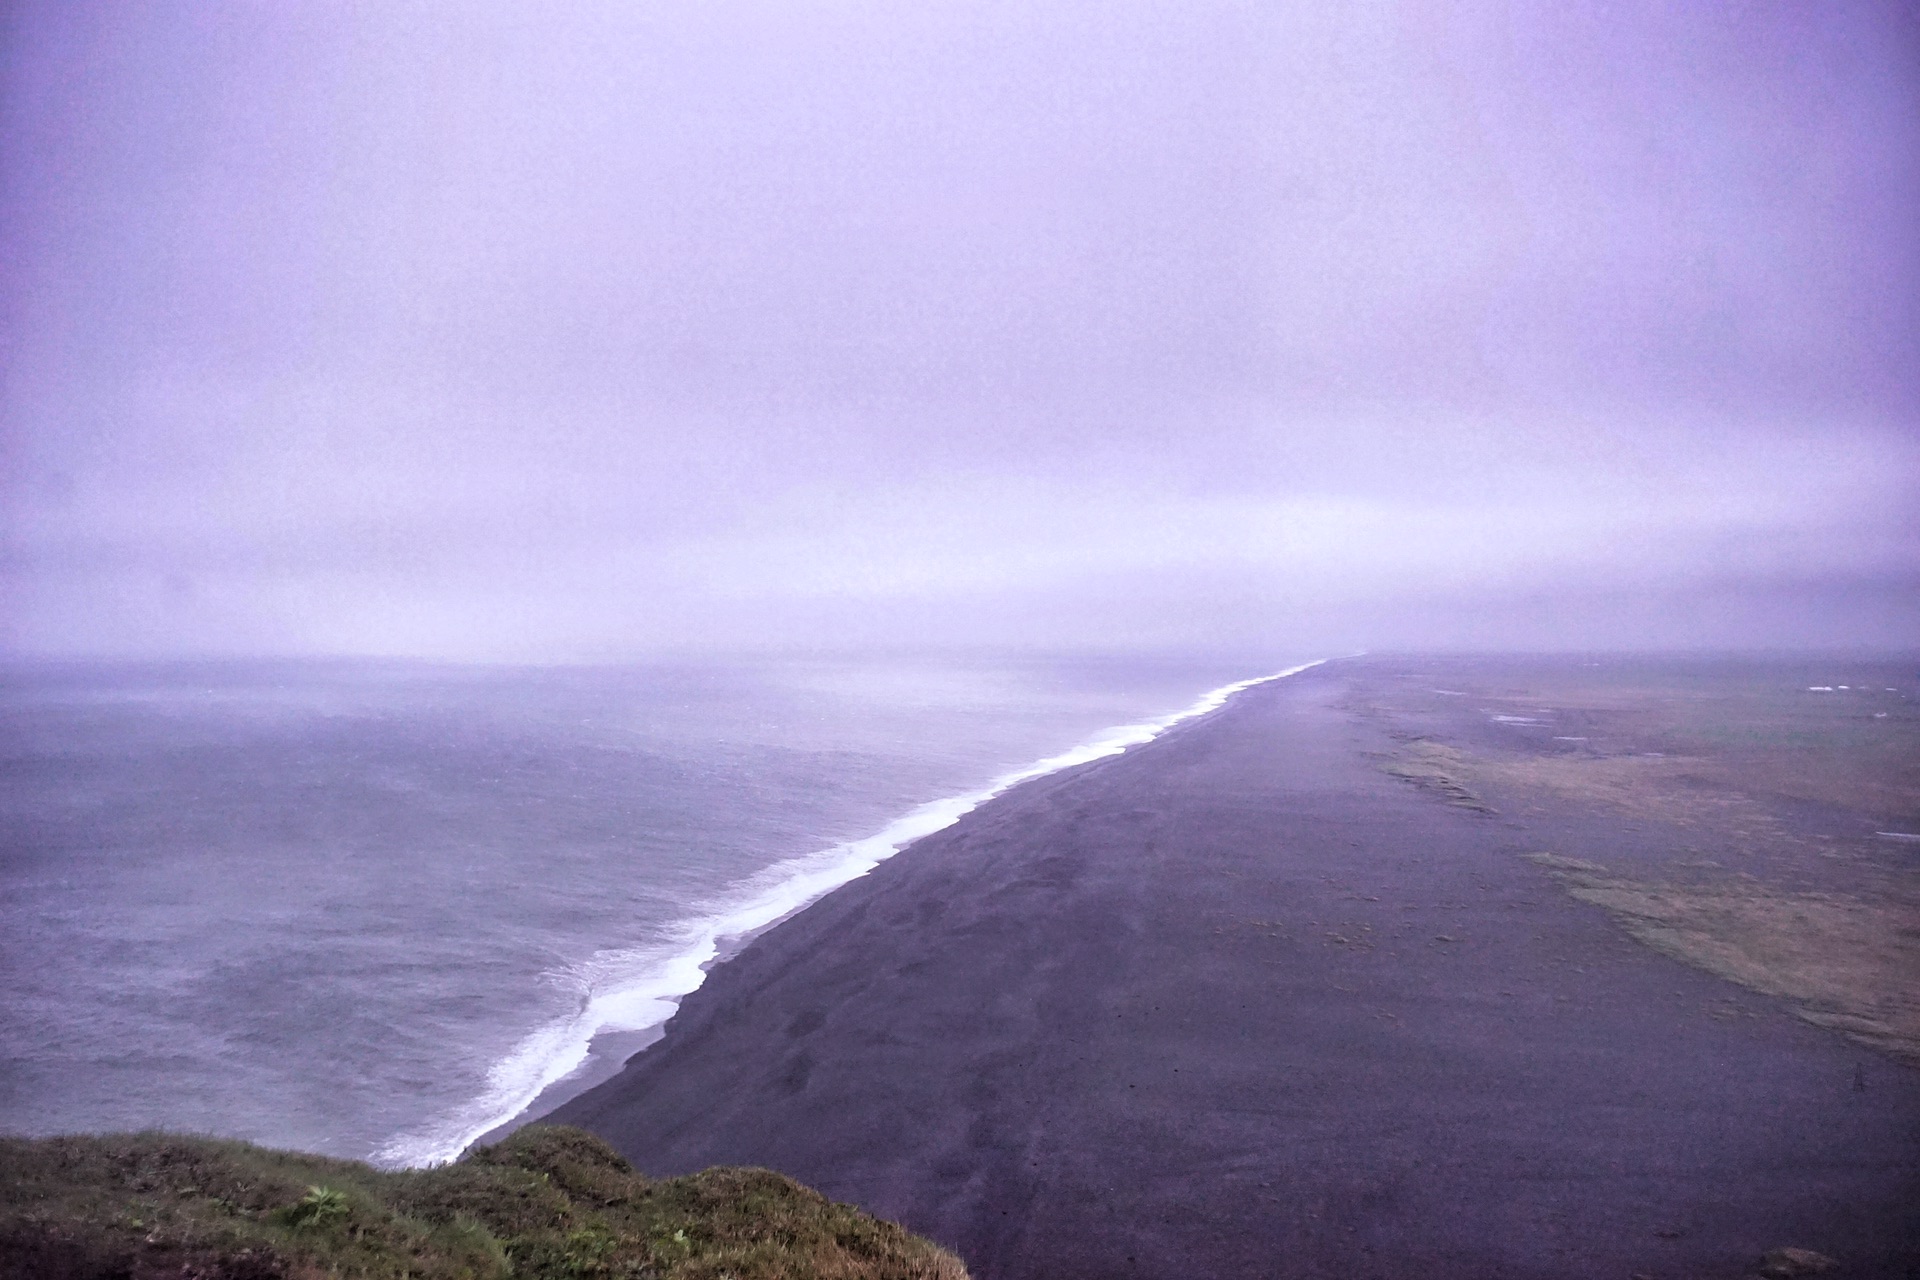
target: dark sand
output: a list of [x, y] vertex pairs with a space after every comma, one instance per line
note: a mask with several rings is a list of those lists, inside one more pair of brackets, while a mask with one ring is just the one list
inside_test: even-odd
[[[602, 1132], [647, 1171], [667, 1175], [723, 1162], [768, 1165], [956, 1248], [979, 1277], [1739, 1277], [1775, 1246], [1810, 1248], [1842, 1260], [1844, 1276], [1920, 1276], [1920, 1071], [1793, 1016], [1789, 1007], [1633, 942], [1604, 910], [1572, 898], [1529, 854], [1581, 837], [1583, 857], [1613, 845], [1606, 821], [1573, 801], [1486, 814], [1385, 771], [1409, 735], [1373, 691], [1404, 687], [1405, 663], [1342, 662], [1240, 695], [1225, 709], [1131, 753], [1020, 787], [761, 937], [687, 999], [662, 1041], [552, 1117]], [[1479, 733], [1475, 709], [1429, 711]], [[1658, 842], [1645, 821], [1626, 843]]]

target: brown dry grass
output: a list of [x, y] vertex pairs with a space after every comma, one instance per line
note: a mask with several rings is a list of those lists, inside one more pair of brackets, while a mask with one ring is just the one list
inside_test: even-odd
[[1617, 876], [1592, 863], [1543, 853], [1529, 857], [1549, 869], [1574, 897], [1606, 909], [1629, 934], [1649, 946], [1753, 990], [1787, 999], [1802, 1018], [1920, 1065], [1920, 933], [1911, 904], [1828, 893], [1793, 893], [1748, 880], [1711, 885], [1641, 882]]
[[[1615, 742], [1605, 759], [1585, 761], [1618, 770], [1629, 797], [1643, 789], [1643, 777], [1672, 790], [1677, 786], [1777, 800], [1806, 801], [1880, 815], [1889, 821], [1920, 818], [1920, 713], [1901, 698], [1861, 701], [1858, 696], [1823, 697], [1783, 680], [1653, 679], [1594, 687], [1570, 677], [1531, 680], [1525, 690], [1478, 691], [1472, 702], [1489, 713], [1580, 717], [1581, 731]], [[1566, 777], [1577, 788], [1587, 786], [1576, 770]], [[1554, 763], [1580, 765], [1580, 757], [1558, 757]], [[1666, 758], [1646, 756], [1638, 752], [1662, 752]]]
[[1523, 792], [1538, 790], [1558, 799], [1685, 828], [1708, 827], [1745, 836], [1757, 833], [1778, 835], [1779, 824], [1762, 803], [1724, 783], [1714, 762], [1698, 757], [1613, 756], [1604, 757], [1573, 755], [1502, 758], [1455, 752], [1451, 767], [1468, 785]]
[[[1773, 669], [1644, 668], [1620, 663], [1613, 668], [1557, 668], [1447, 680], [1464, 695], [1440, 698], [1422, 682], [1370, 688], [1356, 697], [1357, 710], [1385, 721], [1399, 746], [1381, 767], [1452, 804], [1485, 812], [1573, 811], [1634, 824], [1636, 849], [1667, 847], [1669, 869], [1622, 874], [1571, 858], [1535, 855], [1574, 897], [1604, 908], [1634, 939], [1700, 968], [1790, 1003], [1802, 1018], [1920, 1064], [1920, 873], [1858, 833], [1920, 826], [1920, 710], [1900, 690], [1873, 688], [1827, 699]], [[1442, 738], [1486, 739], [1483, 719], [1503, 715], [1555, 727], [1514, 734], [1510, 746], [1466, 748]], [[1733, 872], [1701, 852], [1791, 882], [1792, 889]], [[1544, 744], [1541, 733], [1579, 734]], [[1823, 835], [1808, 813], [1825, 814]]]
[[1386, 760], [1381, 767], [1388, 773], [1407, 781], [1455, 806], [1486, 814], [1496, 812], [1467, 783], [1472, 767], [1467, 753], [1430, 739], [1417, 739], [1408, 743], [1403, 751]]

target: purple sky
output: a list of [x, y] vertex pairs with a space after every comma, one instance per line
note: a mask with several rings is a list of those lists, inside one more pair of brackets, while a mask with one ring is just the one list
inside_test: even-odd
[[1913, 644], [1920, 627], [1920, 27], [1909, 6], [1859, 2], [1403, 4], [619, 2], [584, 5], [20, 1], [7, 8], [0, 76], [0, 645], [15, 653], [369, 652], [512, 659], [597, 658], [700, 646], [861, 644], [1264, 645], [1281, 650], [1436, 645]]

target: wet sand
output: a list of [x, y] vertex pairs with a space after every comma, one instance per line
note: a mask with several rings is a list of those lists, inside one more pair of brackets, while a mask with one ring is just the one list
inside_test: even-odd
[[978, 1277], [1701, 1277], [1750, 1275], [1764, 1250], [1791, 1245], [1839, 1258], [1845, 1276], [1920, 1276], [1920, 1071], [1796, 1016], [1792, 1007], [1636, 942], [1603, 908], [1575, 898], [1529, 852], [1658, 844], [1658, 821], [1622, 824], [1576, 799], [1533, 793], [1525, 806], [1470, 805], [1388, 770], [1418, 736], [1484, 731], [1470, 698], [1434, 698], [1418, 735], [1384, 691], [1407, 688], [1405, 662], [1345, 661], [1241, 694], [1227, 708], [1124, 755], [1019, 787], [760, 937], [686, 1000], [661, 1041], [552, 1117], [602, 1132], [647, 1172], [670, 1175], [719, 1163], [765, 1164], [956, 1248]]

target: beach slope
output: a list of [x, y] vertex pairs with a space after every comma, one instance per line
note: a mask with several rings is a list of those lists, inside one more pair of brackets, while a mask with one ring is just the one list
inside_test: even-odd
[[[551, 1117], [602, 1134], [646, 1172], [667, 1176], [719, 1163], [769, 1166], [955, 1248], [977, 1277], [1180, 1276], [1750, 1276], [1765, 1252], [1786, 1245], [1838, 1258], [1850, 1277], [1912, 1274], [1920, 1150], [1920, 1071], [1804, 1018], [1790, 1005], [1638, 941], [1614, 912], [1568, 891], [1564, 867], [1538, 860], [1575, 835], [1604, 848], [1614, 816], [1534, 788], [1530, 804], [1505, 810], [1432, 765], [1432, 745], [1498, 725], [1460, 688], [1425, 699], [1417, 732], [1389, 695], [1442, 682], [1392, 658], [1340, 662], [1239, 694], [1226, 708], [1121, 756], [1022, 785], [759, 938], [686, 999], [660, 1042]], [[1637, 840], [1657, 842], [1659, 819], [1641, 815]]]

